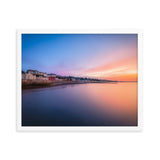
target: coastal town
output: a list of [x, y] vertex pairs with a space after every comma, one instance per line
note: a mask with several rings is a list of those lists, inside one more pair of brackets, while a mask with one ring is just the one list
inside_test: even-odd
[[39, 72], [41, 71], [35, 70], [30, 69], [26, 71], [27, 72], [22, 71], [22, 88], [30, 88], [35, 87], [50, 86], [66, 84], [83, 83], [89, 83], [112, 82], [108, 80], [97, 79], [84, 77], [64, 76], [58, 75], [57, 75], [53, 73], [48, 73], [50, 74], [43, 72]]

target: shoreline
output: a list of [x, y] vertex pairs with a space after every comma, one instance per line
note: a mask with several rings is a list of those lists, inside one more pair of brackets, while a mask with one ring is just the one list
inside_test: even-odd
[[[66, 85], [77, 84], [81, 84], [96, 83], [124, 83], [124, 82], [124, 81], [93, 81], [91, 82], [92, 81], [87, 82], [77, 81], [58, 81], [60, 82], [56, 81], [57, 82], [53, 81], [22, 81], [22, 90], [30, 89], [45, 88], [59, 86]], [[126, 82], [128, 83], [132, 83], [137, 81], [125, 81]]]
[[80, 84], [95, 83], [118, 83], [113, 81], [101, 82], [94, 82], [96, 81], [92, 82], [85, 82], [75, 81], [77, 82], [69, 81], [55, 82], [46, 82], [45, 81], [43, 82], [44, 81], [40, 82], [36, 83], [38, 82], [23, 83], [23, 80], [22, 83], [22, 90], [29, 89], [44, 88], [52, 87], [57, 86], [67, 85], [74, 84]]

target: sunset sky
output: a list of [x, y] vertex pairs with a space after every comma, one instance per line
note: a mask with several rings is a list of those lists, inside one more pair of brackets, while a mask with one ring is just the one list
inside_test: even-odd
[[80, 76], [94, 78], [113, 80], [128, 81], [137, 81], [138, 45], [138, 34], [22, 34], [22, 70], [27, 71], [25, 70], [32, 69], [37, 70], [42, 72], [53, 73], [58, 75], [73, 76]]

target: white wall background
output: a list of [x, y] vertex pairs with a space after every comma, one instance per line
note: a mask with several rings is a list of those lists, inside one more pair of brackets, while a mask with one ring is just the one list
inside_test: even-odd
[[[82, 0], [78, 1], [74, 0], [47, 0], [43, 1], [39, 0], [1, 0], [0, 3], [0, 159], [5, 160], [9, 160], [13, 159], [20, 160], [76, 160], [91, 159], [104, 160], [102, 159], [117, 160], [121, 159], [124, 160], [133, 160], [152, 159], [156, 160], [160, 159], [159, 147], [160, 141], [160, 82], [159, 84], [160, 76], [160, 12], [158, 0], [147, 1], [145, 0], [136, 0], [132, 1], [126, 0], [101, 0], [97, 1], [91, 0]], [[63, 29], [86, 29], [90, 28], [94, 29], [121, 28], [136, 28], [144, 30], [144, 60], [143, 58], [144, 63], [143, 67], [144, 71], [144, 99], [143, 114], [144, 126], [142, 132], [129, 132], [85, 133], [55, 133], [51, 132], [31, 133], [18, 133], [15, 129], [16, 107], [16, 93], [15, 95], [16, 87], [15, 85], [16, 81], [15, 69], [16, 63], [16, 29], [56, 29], [54, 28]]]

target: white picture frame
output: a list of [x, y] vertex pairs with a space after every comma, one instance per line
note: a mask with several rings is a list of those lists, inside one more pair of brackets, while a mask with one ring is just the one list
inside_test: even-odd
[[[17, 60], [16, 69], [17, 73], [16, 74], [17, 78], [16, 83], [16, 90], [17, 94], [16, 107], [16, 118], [17, 116], [16, 123], [16, 130], [19, 131], [73, 131], [84, 132], [93, 131], [97, 132], [102, 131], [141, 131], [142, 129], [142, 114], [143, 98], [142, 89], [143, 81], [142, 60], [142, 56], [143, 52], [142, 47], [142, 39], [143, 41], [142, 35], [143, 35], [141, 30], [133, 29], [108, 29], [94, 30], [90, 29], [82, 30], [68, 30], [62, 29], [64, 30], [17, 30], [16, 34], [17, 44], [16, 42], [17, 48]], [[138, 34], [138, 126], [130, 127], [126, 126], [124, 127], [120, 126], [116, 127], [107, 126], [101, 127], [74, 127], [30, 127], [22, 126], [21, 123], [22, 119], [21, 114], [21, 93], [22, 95], [21, 88], [21, 64], [22, 66], [21, 57], [21, 36], [23, 33], [46, 34], [55, 34], [59, 33], [74, 34], [101, 34]]]

